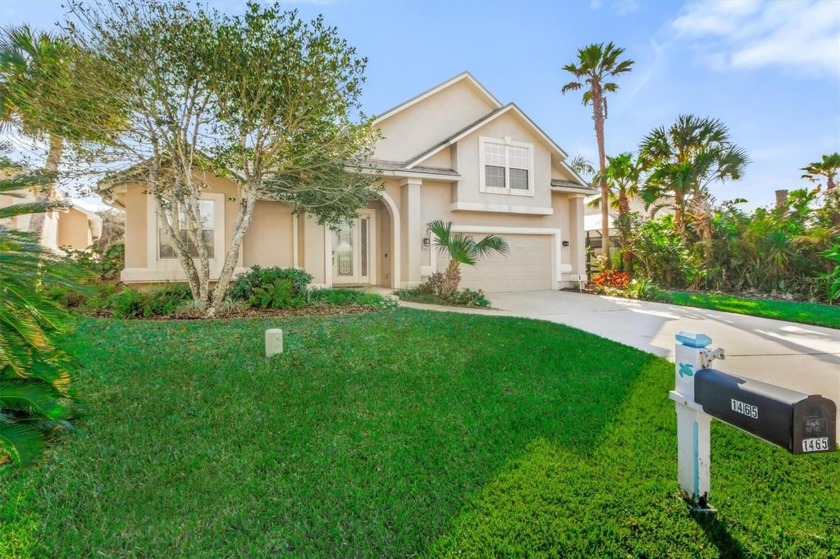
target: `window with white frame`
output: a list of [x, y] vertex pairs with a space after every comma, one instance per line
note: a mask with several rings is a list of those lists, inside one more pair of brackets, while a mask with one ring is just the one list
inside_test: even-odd
[[[202, 238], [209, 258], [215, 258], [215, 200], [200, 200], [198, 203], [200, 216], [202, 224]], [[158, 222], [158, 243], [160, 259], [175, 259], [177, 255], [173, 241], [165, 225], [159, 217]], [[183, 208], [178, 207], [178, 231], [188, 246], [190, 256], [198, 258], [198, 251], [195, 245], [186, 235], [186, 221]]]
[[501, 139], [479, 138], [480, 145], [481, 173], [481, 192], [522, 195], [533, 195], [533, 145], [514, 141], [509, 138]]

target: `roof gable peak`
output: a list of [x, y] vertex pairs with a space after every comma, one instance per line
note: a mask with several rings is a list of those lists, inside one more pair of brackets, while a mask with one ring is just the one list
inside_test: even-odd
[[412, 106], [456, 84], [466, 81], [483, 97], [493, 106], [498, 109], [503, 106], [469, 71], [465, 71], [394, 107], [378, 116], [373, 122], [374, 126]]

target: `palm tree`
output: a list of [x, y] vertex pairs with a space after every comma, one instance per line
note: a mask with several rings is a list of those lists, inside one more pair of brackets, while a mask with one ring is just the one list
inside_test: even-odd
[[[642, 194], [649, 205], [662, 198], [670, 198], [668, 205], [674, 209], [674, 226], [681, 239], [685, 242], [686, 218], [689, 207], [706, 209], [711, 198], [708, 188], [712, 182], [739, 179], [748, 161], [745, 151], [730, 141], [728, 129], [720, 120], [681, 114], [670, 128], [658, 127], [642, 139], [640, 154], [645, 165], [652, 170]], [[698, 214], [695, 218], [695, 225], [704, 241], [711, 240], [711, 227], [707, 219]]]
[[634, 158], [632, 153], [622, 153], [614, 157], [608, 157], [608, 164], [604, 172], [598, 175], [598, 181], [602, 180], [607, 184], [610, 198], [610, 205], [617, 208], [619, 216], [618, 223], [619, 236], [623, 257], [623, 267], [625, 272], [630, 272], [632, 263], [632, 251], [629, 245], [630, 238], [627, 221], [630, 211], [630, 198], [637, 196], [639, 192], [639, 185], [644, 167], [643, 160], [639, 157]]
[[[0, 454], [5, 453], [19, 464], [29, 464], [42, 452], [44, 435], [60, 427], [66, 427], [70, 412], [68, 393], [72, 358], [55, 345], [55, 336], [68, 330], [69, 318], [65, 311], [44, 295], [44, 287], [59, 285], [73, 288], [77, 273], [40, 246], [35, 235], [0, 225]], [[0, 180], [0, 194], [17, 197], [21, 189], [45, 182], [43, 174], [18, 174], [9, 179]], [[0, 220], [57, 208], [57, 204], [47, 201], [13, 205], [0, 209]], [[7, 159], [0, 158], [0, 167], [4, 177], [9, 170], [17, 171]]]
[[[579, 50], [577, 64], [568, 64], [562, 68], [574, 75], [577, 80], [568, 83], [561, 88], [563, 93], [580, 90], [586, 85], [582, 98], [583, 105], [592, 105], [594, 124], [599, 155], [599, 173], [603, 174], [606, 168], [606, 155], [604, 141], [604, 122], [608, 115], [606, 94], [616, 92], [619, 86], [615, 83], [606, 80], [632, 70], [633, 60], [618, 60], [625, 50], [611, 43], [591, 44]], [[608, 256], [609, 246], [609, 224], [608, 193], [605, 181], [600, 180], [602, 225], [603, 253]], [[609, 258], [606, 265], [609, 266]]]
[[[65, 139], [78, 137], [81, 128], [90, 126], [96, 119], [90, 118], [96, 105], [89, 100], [81, 100], [74, 84], [72, 64], [74, 49], [63, 39], [48, 33], [36, 32], [25, 26], [3, 29], [0, 38], [0, 126], [5, 127], [12, 125], [19, 127], [24, 135], [38, 140], [47, 139], [48, 149], [43, 169], [52, 179], [42, 183], [35, 199], [42, 201], [54, 201], [57, 197], [55, 178], [65, 149]], [[44, 214], [36, 214], [30, 222], [30, 231], [40, 236], [44, 225]], [[70, 117], [65, 110], [68, 106]]]
[[576, 173], [590, 181], [596, 173], [595, 169], [591, 161], [590, 161], [582, 155], [577, 155], [572, 160], [569, 165]]
[[801, 176], [806, 179], [819, 184], [821, 177], [825, 177], [826, 181], [826, 190], [829, 191], [835, 189], [837, 176], [840, 171], [840, 153], [834, 153], [822, 156], [822, 160], [818, 162], [813, 162], [800, 170], [807, 172]]
[[475, 265], [479, 259], [495, 252], [507, 254], [509, 250], [507, 242], [502, 238], [495, 235], [487, 235], [478, 242], [470, 236], [460, 233], [451, 233], [452, 223], [439, 220], [426, 224], [429, 231], [434, 237], [432, 245], [447, 252], [450, 258], [441, 289], [442, 298], [448, 298], [456, 291], [461, 280], [460, 264]]

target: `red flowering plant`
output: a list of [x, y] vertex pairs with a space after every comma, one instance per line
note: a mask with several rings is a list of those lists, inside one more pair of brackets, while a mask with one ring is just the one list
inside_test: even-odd
[[631, 279], [629, 274], [615, 270], [608, 270], [606, 271], [597, 273], [592, 276], [591, 283], [595, 291], [603, 292], [611, 289], [616, 290], [625, 291], [630, 283]]

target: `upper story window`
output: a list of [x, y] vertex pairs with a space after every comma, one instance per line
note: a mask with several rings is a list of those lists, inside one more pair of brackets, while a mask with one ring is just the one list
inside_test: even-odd
[[534, 160], [533, 144], [512, 141], [510, 138], [495, 139], [479, 137], [480, 175], [480, 192], [534, 196], [534, 180], [533, 176]]
[[[198, 202], [202, 225], [202, 236], [206, 250], [210, 259], [215, 258], [215, 233], [216, 209], [214, 200], [201, 200]], [[177, 258], [177, 254], [175, 250], [174, 244], [164, 224], [158, 221], [158, 233], [159, 259], [170, 259]], [[192, 257], [198, 257], [197, 247], [190, 240], [186, 238], [186, 221], [183, 211], [180, 207], [178, 211], [179, 223], [179, 230], [183, 235], [189, 246], [189, 252]]]

